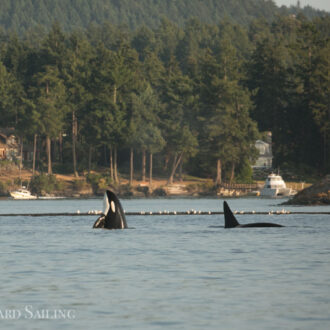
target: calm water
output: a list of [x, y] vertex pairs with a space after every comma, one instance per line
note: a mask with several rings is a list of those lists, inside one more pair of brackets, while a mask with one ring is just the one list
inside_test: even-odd
[[[97, 216], [57, 217], [0, 217], [0, 262], [0, 329], [63, 329], [67, 328], [94, 329], [309, 329], [330, 329], [330, 215], [293, 215], [277, 216], [237, 215], [240, 222], [269, 221], [284, 224], [286, 228], [252, 228], [223, 230], [223, 215], [191, 216], [127, 216], [128, 225], [136, 229], [111, 231], [91, 229]], [[88, 200], [20, 201], [0, 200], [0, 213], [77, 212], [103, 208], [101, 199]], [[123, 207], [127, 211], [189, 210], [214, 211], [222, 210], [220, 201], [216, 199], [142, 199], [138, 200], [122, 200]], [[233, 199], [228, 201], [233, 210], [264, 211], [284, 209], [294, 211], [330, 211], [330, 207], [284, 207], [279, 204], [284, 200], [264, 200], [256, 199]]]

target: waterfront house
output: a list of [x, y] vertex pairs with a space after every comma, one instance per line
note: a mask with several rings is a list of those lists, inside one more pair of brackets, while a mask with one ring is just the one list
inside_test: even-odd
[[258, 150], [259, 152], [259, 156], [256, 162], [253, 166], [254, 169], [262, 168], [267, 169], [271, 169], [272, 167], [272, 160], [273, 158], [271, 144], [271, 133], [269, 132], [267, 136], [267, 141], [259, 140], [256, 141], [255, 146]]
[[14, 134], [14, 129], [10, 129], [6, 128], [8, 129], [0, 129], [0, 160], [8, 160], [12, 161], [15, 159], [19, 158], [19, 150], [20, 148], [15, 135]]

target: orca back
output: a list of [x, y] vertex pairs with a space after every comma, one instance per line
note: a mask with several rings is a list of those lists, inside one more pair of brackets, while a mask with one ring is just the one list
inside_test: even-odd
[[239, 223], [229, 207], [226, 201], [225, 200], [223, 204], [224, 210], [225, 225], [224, 228], [233, 228], [237, 227], [242, 228], [264, 227], [283, 227], [285, 226], [273, 223], [267, 223], [263, 222], [259, 223], [239, 224]]
[[249, 224], [245, 224], [239, 226], [241, 227], [283, 227], [285, 226], [273, 223], [251, 223]]

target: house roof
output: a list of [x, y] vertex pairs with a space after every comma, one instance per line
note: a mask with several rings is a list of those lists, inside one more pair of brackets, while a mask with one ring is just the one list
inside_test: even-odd
[[0, 131], [0, 144], [2, 144], [6, 145], [7, 136], [4, 134], [3, 135]]
[[261, 140], [257, 140], [256, 143], [257, 144], [269, 145], [270, 144], [266, 142]]
[[[7, 147], [8, 148], [17, 148], [18, 144], [16, 140], [16, 137], [14, 133], [15, 132], [13, 128], [0, 128], [0, 144]], [[8, 138], [12, 137], [15, 139], [10, 139]]]
[[8, 137], [8, 136], [12, 135], [15, 135], [15, 129], [11, 127], [7, 127], [1, 128], [0, 126], [0, 134], [3, 134]]

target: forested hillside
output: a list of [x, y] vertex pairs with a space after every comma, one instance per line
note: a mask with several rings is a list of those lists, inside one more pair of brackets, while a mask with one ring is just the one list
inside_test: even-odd
[[183, 28], [164, 18], [156, 29], [142, 27], [133, 32], [108, 23], [92, 27], [80, 32], [64, 32], [60, 25], [55, 23], [47, 34], [27, 34], [23, 39], [11, 34], [3, 34], [0, 43], [0, 115], [2, 127], [14, 127], [25, 148], [34, 148], [34, 162], [27, 165], [49, 173], [56, 171], [81, 172], [97, 166], [108, 166], [112, 182], [118, 182], [120, 172], [133, 175], [133, 170], [137, 165], [144, 181], [148, 166], [159, 174], [168, 176], [170, 182], [177, 171], [212, 178], [219, 184], [223, 181], [246, 180], [251, 176], [251, 165], [257, 156], [254, 144], [261, 131], [272, 131], [275, 166], [304, 169], [306, 173], [328, 173], [330, 169], [330, 120], [329, 89], [330, 17], [308, 20], [302, 15], [276, 18], [272, 23], [261, 20], [253, 21], [247, 28], [225, 20], [217, 24], [205, 24], [195, 19], [189, 20]]
[[325, 12], [315, 10], [310, 7], [302, 9], [296, 8], [277, 7], [272, 0], [153, 0], [62, 0], [58, 1], [50, 0], [22, 0], [18, 1], [6, 0], [0, 0], [0, 26], [7, 31], [15, 31], [21, 34], [32, 28], [43, 27], [48, 30], [55, 21], [59, 23], [65, 31], [71, 31], [80, 28], [85, 28], [92, 24], [102, 24], [106, 22], [117, 25], [122, 24], [134, 29], [142, 25], [154, 28], [158, 26], [162, 17], [166, 17], [180, 26], [183, 26], [187, 19], [194, 17], [204, 23], [217, 24], [222, 18], [227, 18], [234, 22], [246, 25], [256, 18], [263, 18], [270, 21], [280, 14], [286, 15], [301, 12], [308, 18], [325, 15]]

